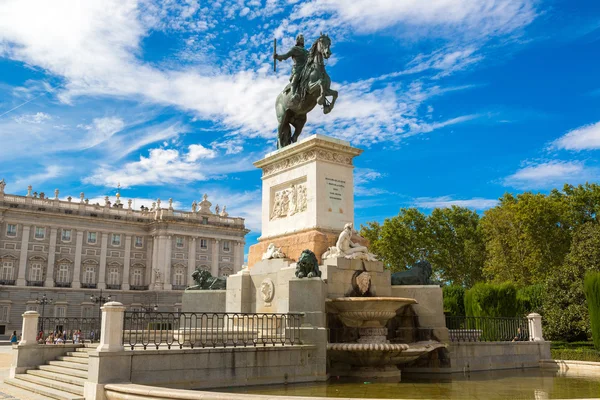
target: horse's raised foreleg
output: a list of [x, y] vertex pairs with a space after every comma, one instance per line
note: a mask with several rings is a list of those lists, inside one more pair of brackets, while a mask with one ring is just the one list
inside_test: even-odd
[[332, 100], [330, 104], [326, 104], [323, 109], [324, 114], [328, 114], [334, 107], [336, 100], [338, 96], [338, 92], [334, 90], [330, 89], [328, 89], [325, 95], [332, 96]]
[[321, 80], [321, 82], [319, 82], [320, 94], [318, 98], [317, 99], [317, 104], [322, 106], [325, 102], [326, 90]]

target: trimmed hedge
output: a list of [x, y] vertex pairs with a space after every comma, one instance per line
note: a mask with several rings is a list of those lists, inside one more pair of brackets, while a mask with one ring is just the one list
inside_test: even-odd
[[584, 280], [584, 292], [586, 297], [588, 308], [593, 342], [596, 350], [600, 350], [600, 272], [590, 272], [592, 271], [586, 273]]
[[461, 286], [454, 285], [452, 286], [443, 286], [443, 307], [445, 315], [452, 316], [465, 316], [465, 307], [464, 303], [465, 289]]
[[514, 284], [508, 282], [500, 284], [495, 284], [479, 283], [475, 285], [465, 293], [464, 303], [466, 316], [475, 317], [514, 317], [519, 316], [519, 305], [517, 301], [517, 290]]
[[519, 309], [518, 311], [520, 315], [526, 315], [532, 313], [536, 313], [543, 314], [542, 311], [543, 297], [545, 292], [543, 284], [537, 284], [533, 285], [527, 286], [518, 289], [517, 294], [517, 300]]

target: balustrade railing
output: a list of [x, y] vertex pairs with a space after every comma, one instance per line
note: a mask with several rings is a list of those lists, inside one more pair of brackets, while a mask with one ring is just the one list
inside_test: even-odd
[[150, 346], [158, 349], [162, 346], [170, 349], [174, 346], [180, 348], [213, 347], [240, 347], [276, 345], [300, 345], [300, 327], [303, 314], [299, 313], [278, 314], [252, 313], [199, 313], [177, 312], [167, 313], [161, 312], [127, 311], [124, 316], [123, 345], [132, 349], [138, 348], [146, 349]]
[[446, 327], [448, 328], [450, 340], [454, 342], [481, 342], [504, 341], [530, 341], [528, 318], [514, 317], [477, 317], [455, 316], [446, 316]]
[[[66, 343], [72, 343], [76, 342], [81, 343], [98, 341], [100, 337], [100, 331], [101, 321], [99, 317], [91, 318], [79, 318], [57, 317], [40, 317], [38, 323], [38, 340], [40, 343], [53, 344], [65, 342], [65, 331], [66, 333]], [[81, 333], [76, 336], [75, 333], [81, 331]]]

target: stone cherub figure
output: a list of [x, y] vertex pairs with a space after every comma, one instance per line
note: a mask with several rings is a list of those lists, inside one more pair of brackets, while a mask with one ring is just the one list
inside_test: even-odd
[[226, 290], [226, 278], [222, 277], [213, 277], [211, 273], [208, 271], [197, 268], [192, 274], [192, 277], [197, 285], [188, 287], [189, 290]]
[[355, 243], [351, 240], [353, 232], [353, 223], [347, 223], [344, 227], [344, 229], [339, 236], [335, 246], [329, 248], [322, 256], [323, 259], [331, 258], [344, 257], [350, 259], [360, 259], [368, 261], [376, 261], [376, 258], [374, 254], [368, 252], [367, 247]]
[[293, 61], [292, 73], [290, 78], [291, 86], [291, 94], [290, 105], [293, 106], [299, 102], [299, 95], [298, 91], [301, 74], [306, 64], [308, 58], [309, 52], [305, 49], [304, 36], [300, 33], [296, 38], [296, 45], [291, 48], [287, 53], [279, 55], [275, 53], [274, 58], [279, 61], [286, 60], [291, 57]]
[[285, 258], [286, 256], [280, 247], [276, 247], [274, 243], [270, 243], [267, 248], [266, 252], [264, 254], [263, 252], [262, 260], [265, 260], [279, 258]]

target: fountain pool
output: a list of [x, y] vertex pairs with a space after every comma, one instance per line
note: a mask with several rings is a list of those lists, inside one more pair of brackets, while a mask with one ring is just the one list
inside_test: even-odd
[[335, 398], [422, 399], [459, 399], [463, 400], [478, 399], [492, 400], [509, 399], [572, 399], [595, 398], [600, 395], [600, 379], [558, 376], [554, 373], [533, 369], [480, 372], [463, 375], [454, 374], [447, 378], [433, 379], [421, 379], [407, 375], [402, 376], [402, 382], [383, 380], [366, 381], [349, 378], [339, 378], [333, 377], [322, 383], [258, 386], [232, 389], [227, 392], [268, 395], [308, 396]]

